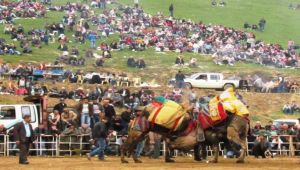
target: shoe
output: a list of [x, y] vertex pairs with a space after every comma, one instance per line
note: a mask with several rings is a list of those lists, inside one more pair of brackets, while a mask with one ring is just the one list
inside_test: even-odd
[[91, 160], [91, 156], [90, 153], [87, 153], [86, 155], [88, 160], [90, 161]]
[[21, 162], [18, 164], [23, 164], [26, 165], [30, 163], [27, 161], [25, 162]]

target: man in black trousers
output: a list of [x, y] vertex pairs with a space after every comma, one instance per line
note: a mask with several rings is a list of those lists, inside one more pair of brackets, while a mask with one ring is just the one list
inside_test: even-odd
[[23, 117], [23, 121], [15, 125], [14, 130], [14, 134], [16, 142], [17, 145], [20, 150], [19, 155], [19, 164], [29, 164], [28, 159], [27, 161], [27, 156], [29, 152], [29, 149], [30, 145], [34, 140], [34, 133], [32, 127], [30, 123], [31, 122], [31, 118], [30, 114], [24, 114]]

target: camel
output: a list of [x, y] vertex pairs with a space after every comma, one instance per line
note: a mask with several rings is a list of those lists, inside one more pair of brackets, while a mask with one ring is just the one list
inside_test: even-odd
[[[158, 128], [153, 128], [150, 126], [143, 131], [139, 130], [133, 128], [133, 122], [129, 127], [128, 137], [121, 147], [121, 163], [129, 163], [125, 158], [125, 153], [131, 154], [135, 163], [140, 163], [143, 162], [135, 156], [134, 151], [138, 142], [143, 140], [147, 135], [150, 131], [160, 134], [166, 142], [166, 146], [168, 150], [178, 149], [181, 150], [187, 150], [194, 149], [198, 150], [199, 147], [205, 145], [210, 145], [213, 147], [214, 153], [213, 159], [208, 162], [214, 163], [218, 163], [219, 142], [223, 141], [227, 143], [235, 143], [241, 147], [240, 151], [240, 155], [236, 163], [244, 163], [247, 148], [246, 139], [249, 128], [249, 124], [247, 119], [230, 113], [228, 117], [224, 122], [219, 125], [215, 127], [211, 127], [204, 130], [206, 140], [203, 142], [199, 142], [198, 138], [200, 126], [199, 128], [199, 124], [192, 126], [188, 126], [194, 121], [186, 117], [183, 123], [187, 125], [182, 128], [181, 132], [177, 132], [169, 133]], [[168, 151], [165, 155], [165, 162], [174, 162], [171, 157]], [[195, 160], [200, 160], [199, 154], [195, 151]], [[143, 119], [143, 120], [148, 122], [143, 122], [150, 124], [147, 120], [147, 118]], [[176, 134], [176, 137], [173, 135]]]

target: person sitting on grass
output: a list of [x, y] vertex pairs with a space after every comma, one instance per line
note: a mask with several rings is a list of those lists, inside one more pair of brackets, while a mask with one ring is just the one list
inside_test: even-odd
[[136, 62], [135, 61], [133, 57], [132, 56], [128, 58], [127, 62], [127, 66], [130, 67], [135, 67]]
[[139, 59], [136, 63], [136, 67], [142, 69], [146, 67], [146, 63], [145, 63], [144, 59]]
[[288, 114], [292, 114], [292, 110], [291, 106], [289, 102], [287, 102], [283, 107], [282, 111], [284, 112], [282, 113]]
[[184, 60], [182, 56], [181, 55], [177, 56], [177, 57], [175, 61], [175, 65], [179, 66], [184, 65]]

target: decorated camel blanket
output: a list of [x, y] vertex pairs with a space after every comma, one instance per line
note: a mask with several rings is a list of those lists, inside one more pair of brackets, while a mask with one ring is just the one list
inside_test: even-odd
[[175, 131], [179, 128], [187, 113], [181, 105], [173, 101], [165, 99], [164, 97], [160, 96], [159, 96], [155, 98], [155, 99], [148, 107], [147, 105], [147, 109], [150, 114], [148, 118], [148, 121], [152, 124], [156, 124], [164, 127], [169, 129], [173, 131]]

